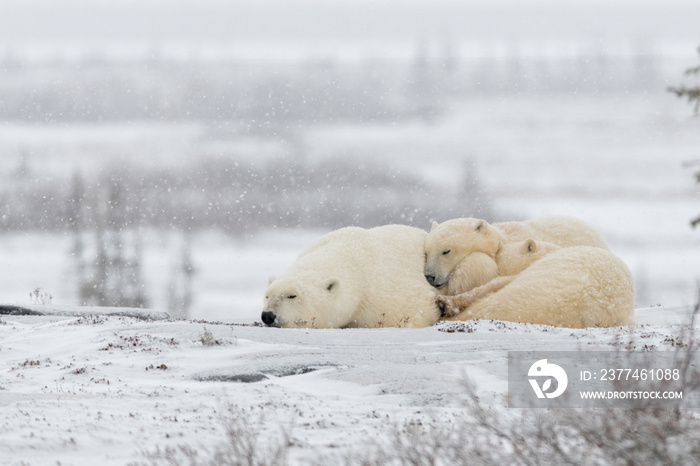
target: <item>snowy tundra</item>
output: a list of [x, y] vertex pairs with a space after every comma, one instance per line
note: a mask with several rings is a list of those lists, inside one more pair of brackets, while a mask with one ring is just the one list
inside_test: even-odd
[[[145, 321], [123, 316], [0, 316], [0, 464], [9, 465], [236, 464], [248, 458], [263, 464], [386, 464], [384, 455], [451, 441], [447, 433], [455, 433], [470, 417], [463, 380], [474, 383], [477, 395], [502, 422], [516, 424], [527, 413], [506, 408], [508, 350], [673, 350], [682, 343], [677, 336], [688, 316], [688, 309], [637, 309], [632, 327], [572, 329], [494, 321], [443, 323], [420, 329], [277, 329], [258, 325], [192, 321]], [[470, 431], [471, 442], [489, 440]]]

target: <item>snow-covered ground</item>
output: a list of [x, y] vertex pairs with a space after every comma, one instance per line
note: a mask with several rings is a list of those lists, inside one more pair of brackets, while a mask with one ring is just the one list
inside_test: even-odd
[[[166, 451], [187, 464], [187, 452], [197, 451], [199, 464], [215, 464], [213, 454], [236, 442], [256, 441], [256, 454], [268, 458], [281, 445], [291, 464], [359, 463], [408, 423], [437, 422], [446, 427], [466, 415], [464, 378], [475, 384], [478, 396], [492, 407], [506, 407], [508, 350], [590, 350], [637, 349], [674, 350], [682, 323], [687, 322], [688, 309], [637, 309], [635, 328], [567, 329], [489, 321], [437, 325], [423, 329], [365, 329], [331, 330], [279, 329], [198, 321], [143, 321], [125, 317], [54, 317], [0, 316], [0, 465], [71, 464], [78, 465], [165, 462]], [[257, 377], [258, 381], [247, 383], [234, 380]], [[239, 436], [234, 443], [226, 432]]]

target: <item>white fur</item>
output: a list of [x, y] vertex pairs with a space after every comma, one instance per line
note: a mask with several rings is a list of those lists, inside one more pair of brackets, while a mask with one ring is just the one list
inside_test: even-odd
[[582, 221], [571, 217], [554, 216], [521, 222], [511, 222], [490, 224], [481, 219], [467, 218], [452, 219], [441, 224], [433, 224], [425, 242], [426, 263], [424, 273], [442, 295], [456, 295], [485, 284], [499, 275], [495, 257], [505, 245], [530, 239], [548, 242], [561, 247], [582, 246], [590, 246], [607, 249], [607, 245], [601, 236], [594, 228]]
[[526, 242], [509, 245], [503, 255], [499, 255], [501, 269], [512, 271], [515, 275], [499, 277], [485, 285], [462, 295], [438, 298], [447, 308], [447, 315], [459, 313], [448, 320], [492, 319], [575, 328], [630, 325], [634, 307], [634, 284], [629, 270], [621, 260], [605, 249], [587, 246], [560, 248], [552, 244], [540, 243], [538, 247], [528, 247]]
[[265, 296], [263, 313], [269, 312], [276, 316], [272, 326], [287, 327], [339, 328], [344, 327], [424, 327], [434, 324], [440, 316], [433, 289], [426, 281], [423, 274], [425, 231], [403, 225], [389, 225], [370, 229], [351, 227], [338, 230], [321, 237], [305, 250], [285, 273], [271, 281]]
[[502, 232], [508, 242], [518, 242], [530, 239], [552, 243], [561, 247], [584, 246], [592, 246], [608, 250], [607, 244], [598, 231], [590, 225], [576, 218], [564, 216], [550, 216], [521, 222], [505, 222], [492, 224]]

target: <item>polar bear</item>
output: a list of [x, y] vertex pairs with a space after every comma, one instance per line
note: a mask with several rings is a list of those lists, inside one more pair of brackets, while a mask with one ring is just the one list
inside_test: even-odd
[[510, 222], [490, 224], [483, 220], [472, 218], [462, 218], [450, 220], [440, 224], [434, 222], [425, 242], [425, 274], [427, 281], [445, 295], [456, 295], [485, 284], [498, 275], [498, 269], [495, 262], [495, 255], [506, 243], [523, 241], [530, 239], [549, 242], [562, 247], [579, 246], [590, 246], [607, 249], [607, 245], [601, 236], [594, 228], [582, 221], [574, 218], [561, 216], [552, 216], [523, 222]]
[[436, 303], [434, 289], [427, 283], [423, 275], [425, 230], [401, 225], [388, 225], [369, 229], [354, 227], [343, 228], [322, 236], [304, 251], [282, 276], [272, 279], [265, 294], [262, 320], [267, 326], [284, 327], [340, 328], [345, 327], [427, 327], [437, 322], [442, 314]]
[[438, 296], [437, 300], [448, 320], [491, 319], [575, 328], [630, 325], [634, 308], [634, 285], [630, 271], [624, 263], [606, 249], [588, 246], [562, 248], [551, 243], [528, 240], [523, 242], [507, 244], [495, 257], [501, 275], [484, 285], [457, 296]]

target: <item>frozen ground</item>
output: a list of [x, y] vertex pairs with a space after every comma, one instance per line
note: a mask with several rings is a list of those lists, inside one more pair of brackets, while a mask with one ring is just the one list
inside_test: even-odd
[[[268, 455], [280, 444], [290, 445], [287, 454], [291, 464], [331, 464], [343, 459], [355, 464], [408, 422], [438, 422], [445, 426], [465, 415], [463, 378], [472, 380], [480, 397], [494, 407], [504, 407], [507, 388], [507, 350], [611, 350], [615, 348], [674, 350], [674, 339], [688, 316], [688, 309], [638, 309], [634, 328], [590, 329], [576, 330], [489, 321], [417, 329], [327, 330], [279, 329], [221, 323], [186, 321], [147, 322], [125, 317], [50, 317], [0, 316], [0, 464], [7, 465], [69, 464], [74, 465], [147, 463], [172, 447], [182, 456], [187, 447], [196, 450], [202, 463], [230, 443], [225, 432], [243, 428], [244, 439], [255, 439], [257, 454]], [[232, 381], [254, 376], [261, 380], [250, 383]]]

